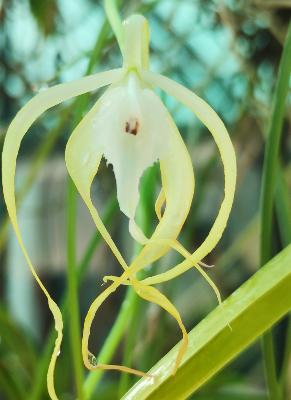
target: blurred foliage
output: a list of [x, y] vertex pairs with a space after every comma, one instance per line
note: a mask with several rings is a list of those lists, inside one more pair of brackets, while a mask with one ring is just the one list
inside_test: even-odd
[[[282, 0], [197, 0], [166, 0], [154, 1], [131, 0], [122, 2], [123, 16], [142, 10], [149, 20], [151, 28], [151, 69], [164, 73], [194, 90], [213, 106], [226, 123], [235, 146], [238, 158], [238, 184], [236, 198], [230, 222], [219, 246], [207, 259], [207, 263], [217, 265], [210, 272], [225, 298], [259, 268], [259, 239], [258, 216], [260, 183], [265, 136], [268, 124], [280, 57], [291, 13], [290, 2]], [[84, 74], [99, 35], [104, 36], [94, 70], [98, 71], [120, 66], [121, 60], [117, 46], [109, 29], [104, 28], [105, 18], [101, 0], [1, 0], [0, 6], [0, 147], [9, 123], [20, 107], [42, 87], [78, 78]], [[38, 338], [17, 318], [9, 300], [9, 256], [12, 235], [8, 235], [6, 210], [0, 195], [0, 399], [46, 399], [45, 367], [51, 317], [37, 288], [32, 289], [37, 311], [32, 317], [41, 331]], [[53, 161], [63, 156], [64, 146], [71, 131], [75, 103], [68, 103], [51, 110], [35, 124], [23, 142], [19, 163], [20, 173], [27, 164], [27, 171], [18, 188], [19, 205], [24, 201], [35, 181], [43, 185], [43, 193], [35, 214], [41, 215], [43, 238], [57, 237], [58, 246], [49, 250], [57, 254], [66, 247], [65, 233], [50, 230], [48, 221], [56, 214], [60, 228], [64, 223], [62, 211], [64, 207], [63, 180], [55, 190], [43, 180], [43, 171], [48, 169], [51, 182], [58, 172]], [[173, 115], [186, 142], [193, 160], [196, 179], [196, 191], [190, 215], [181, 236], [182, 241], [189, 250], [195, 248], [205, 237], [217, 212], [223, 189], [223, 178], [215, 147], [207, 131], [189, 113], [171, 99], [164, 96], [163, 100]], [[147, 370], [178, 341], [179, 333], [171, 319], [156, 307], [137, 301], [127, 332], [116, 351], [113, 362], [128, 359], [134, 367]], [[267, 399], [259, 344], [242, 354], [194, 395], [192, 399]], [[189, 271], [185, 276], [163, 285], [162, 290], [175, 302], [190, 330], [215, 307], [215, 298], [197, 272]], [[103, 274], [118, 273], [118, 268], [108, 249], [98, 242], [98, 249], [91, 247], [91, 255], [83, 265], [84, 275], [79, 289], [82, 318], [100, 286]], [[283, 188], [285, 203], [290, 208], [291, 112], [289, 91], [280, 155], [283, 172], [279, 182]], [[64, 400], [75, 398], [67, 323], [64, 342], [57, 370], [57, 386]], [[93, 328], [98, 333], [92, 341], [92, 348], [97, 351], [105, 340], [116, 316], [125, 291], [120, 291], [107, 302]], [[61, 256], [57, 269], [42, 257], [41, 277], [58, 303], [66, 295], [65, 262]], [[103, 376], [97, 388], [98, 398], [117, 399], [136, 379], [132, 377], [111, 373]], [[111, 170], [102, 162], [94, 192], [97, 203], [104, 212], [106, 199], [115, 194], [115, 185]], [[130, 258], [132, 245], [128, 237], [125, 218], [115, 210], [111, 217], [111, 231], [125, 254]], [[288, 218], [283, 218], [277, 208], [272, 238], [276, 252], [287, 245]], [[291, 342], [285, 319], [275, 330], [277, 362], [282, 366], [285, 344]], [[86, 231], [95, 233], [80, 204], [78, 239], [87, 238]], [[153, 267], [153, 271], [165, 269], [179, 257], [174, 254]], [[156, 224], [151, 205], [148, 209], [147, 223], [150, 232]], [[46, 198], [54, 195], [54, 203], [45, 210]], [[290, 360], [289, 366], [286, 392], [291, 391]], [[156, 195], [159, 185], [155, 177], [151, 194]], [[24, 298], [28, 288], [20, 286], [19, 299]], [[88, 102], [88, 109], [97, 97], [93, 93]], [[85, 244], [78, 254], [81, 258], [86, 248]], [[20, 260], [19, 270], [27, 266]], [[38, 394], [33, 388], [38, 381]]]
[[58, 14], [57, 4], [55, 0], [29, 0], [31, 12], [36, 19], [38, 23], [40, 28], [44, 33], [46, 35], [53, 34], [56, 27], [55, 20]]

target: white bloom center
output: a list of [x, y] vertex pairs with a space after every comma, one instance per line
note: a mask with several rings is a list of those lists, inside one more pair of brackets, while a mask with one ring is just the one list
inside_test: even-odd
[[131, 219], [134, 218], [139, 199], [139, 182], [144, 171], [163, 156], [168, 148], [168, 128], [167, 116], [161, 101], [150, 89], [142, 87], [141, 83], [135, 73], [130, 73], [126, 82], [122, 85], [109, 89], [102, 98], [100, 106], [94, 119], [93, 126], [97, 141], [108, 163], [113, 165], [117, 188], [117, 196], [121, 211]]

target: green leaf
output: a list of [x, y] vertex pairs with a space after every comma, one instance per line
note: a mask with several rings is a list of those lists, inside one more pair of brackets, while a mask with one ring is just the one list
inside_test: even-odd
[[177, 373], [173, 377], [172, 373], [178, 349], [178, 344], [151, 369], [150, 373], [156, 377], [152, 379], [143, 378], [124, 396], [123, 400], [163, 399], [172, 400], [185, 399], [199, 388], [217, 372], [240, 353], [291, 309], [291, 244], [263, 267], [202, 321], [189, 333], [189, 345], [187, 353]]

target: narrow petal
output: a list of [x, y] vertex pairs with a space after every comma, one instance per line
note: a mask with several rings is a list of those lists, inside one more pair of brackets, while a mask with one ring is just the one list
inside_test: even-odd
[[90, 191], [92, 182], [97, 172], [103, 153], [103, 145], [94, 126], [94, 120], [99, 109], [106, 99], [106, 92], [96, 103], [74, 130], [68, 141], [65, 152], [65, 160], [68, 171], [76, 187], [88, 208], [95, 224], [98, 230], [123, 268], [126, 269], [127, 265], [103, 223], [92, 201]]
[[180, 348], [177, 357], [174, 368], [173, 373], [175, 373], [180, 364], [185, 353], [187, 349], [188, 341], [188, 335], [179, 313], [175, 306], [167, 299], [168, 298], [155, 288], [151, 286], [142, 284], [142, 283], [133, 279], [133, 287], [137, 294], [144, 299], [150, 302], [154, 303], [158, 305], [168, 312], [177, 322], [182, 332], [182, 340]]
[[170, 248], [172, 243], [178, 236], [188, 215], [191, 205], [194, 192], [194, 175], [192, 163], [187, 149], [176, 126], [167, 110], [158, 97], [156, 102], [152, 101], [156, 109], [161, 106], [165, 117], [163, 120], [163, 125], [162, 129], [167, 131], [167, 142], [168, 150], [160, 159], [160, 163], [163, 193], [159, 199], [160, 207], [165, 200], [166, 204], [165, 210], [153, 234], [146, 242], [146, 246], [144, 246], [140, 253], [133, 261], [129, 269], [129, 273], [135, 273], [164, 255]]
[[[168, 244], [168, 246], [175, 250], [183, 256], [187, 261], [191, 262], [192, 264], [192, 267], [196, 268], [213, 290], [217, 298], [219, 304], [223, 303], [222, 302], [221, 296], [219, 290], [215, 284], [199, 264], [199, 263], [192, 263], [192, 260], [192, 254], [189, 252], [176, 240], [171, 241], [166, 239], [167, 240], [160, 240], [161, 244], [166, 243]], [[151, 284], [152, 280], [156, 277], [150, 277], [142, 280], [141, 283], [148, 285]], [[202, 263], [203, 266], [210, 267], [203, 263]], [[155, 242], [158, 242], [157, 238]]]
[[216, 219], [206, 239], [195, 251], [191, 257], [162, 274], [159, 274], [147, 280], [147, 284], [154, 284], [169, 280], [181, 274], [203, 259], [216, 245], [220, 239], [225, 228], [232, 207], [234, 196], [236, 181], [236, 159], [234, 149], [224, 124], [212, 108], [207, 103], [192, 92], [181, 85], [161, 75], [155, 74], [148, 71], [143, 71], [142, 76], [147, 83], [160, 88], [170, 95], [174, 97], [193, 112], [211, 132], [220, 152], [224, 168], [225, 182], [225, 191], [223, 201]]
[[155, 203], [155, 211], [159, 221], [160, 221], [162, 217], [162, 213], [161, 212], [162, 208], [166, 201], [165, 194], [163, 188], [162, 188]]
[[129, 373], [140, 376], [144, 376], [149, 377], [149, 375], [141, 371], [130, 368], [125, 366], [108, 364], [98, 364], [98, 360], [89, 352], [88, 348], [91, 326], [96, 313], [101, 306], [108, 297], [119, 287], [121, 283], [120, 278], [116, 278], [116, 280], [107, 288], [93, 301], [85, 318], [83, 331], [82, 342], [82, 354], [84, 363], [86, 367], [90, 370], [96, 370], [100, 369], [107, 370], [118, 370], [124, 372]]
[[47, 298], [49, 307], [55, 319], [55, 327], [58, 334], [49, 367], [47, 378], [48, 389], [50, 396], [53, 400], [57, 399], [54, 387], [54, 370], [57, 357], [59, 353], [62, 339], [62, 335], [63, 325], [61, 313], [57, 305], [52, 299], [37, 274], [28, 254], [24, 244], [18, 224], [16, 209], [15, 192], [15, 184], [14, 184], [16, 165], [16, 161], [20, 146], [23, 137], [35, 120], [46, 110], [70, 98], [98, 88], [120, 79], [121, 79], [124, 70], [120, 69], [83, 78], [75, 82], [58, 85], [40, 93], [28, 102], [18, 113], [12, 122], [7, 132], [3, 148], [2, 161], [2, 181], [4, 197], [7, 207], [8, 213], [20, 246], [32, 273], [37, 282]]

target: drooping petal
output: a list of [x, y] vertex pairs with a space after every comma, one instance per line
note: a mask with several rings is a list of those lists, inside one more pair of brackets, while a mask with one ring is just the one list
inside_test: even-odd
[[[102, 293], [98, 297], [95, 301], [96, 302], [94, 306], [92, 305], [91, 311], [86, 318], [85, 325], [86, 323], [86, 343], [84, 340], [84, 346], [87, 346], [88, 342], [88, 336], [87, 332], [89, 328], [89, 323], [91, 327], [92, 318], [94, 318], [96, 312], [100, 306], [110, 294], [116, 290], [121, 284], [126, 285], [132, 285], [138, 295], [145, 300], [158, 305], [166, 311], [177, 321], [182, 333], [182, 340], [179, 352], [175, 361], [175, 366], [172, 373], [175, 373], [180, 364], [183, 357], [186, 351], [188, 343], [188, 335], [179, 313], [175, 307], [168, 299], [168, 298], [155, 288], [140, 281], [132, 277], [128, 280], [123, 278], [126, 273], [122, 277], [110, 276], [103, 277], [104, 282], [112, 281], [113, 283]], [[107, 369], [118, 369], [111, 366]]]
[[15, 195], [15, 184], [14, 184], [16, 165], [16, 161], [20, 146], [23, 137], [35, 120], [46, 110], [70, 98], [98, 88], [118, 80], [123, 76], [123, 69], [119, 69], [83, 78], [75, 82], [58, 85], [40, 93], [28, 102], [18, 113], [12, 122], [7, 132], [4, 143], [2, 157], [2, 181], [4, 197], [6, 203], [9, 216], [17, 237], [20, 246], [32, 273], [37, 282], [47, 298], [49, 307], [53, 315], [55, 322], [55, 327], [58, 334], [49, 367], [47, 378], [48, 391], [50, 396], [53, 400], [57, 399], [54, 387], [54, 370], [62, 339], [62, 335], [63, 325], [61, 313], [57, 305], [52, 299], [37, 274], [25, 247], [19, 227], [17, 217]]
[[224, 124], [212, 108], [207, 103], [192, 92], [181, 85], [161, 75], [155, 74], [145, 70], [142, 74], [143, 79], [149, 84], [156, 86], [160, 88], [170, 95], [174, 97], [193, 112], [211, 132], [220, 152], [224, 168], [225, 182], [225, 191], [223, 201], [216, 219], [206, 239], [191, 256], [191, 257], [174, 267], [164, 273], [157, 275], [146, 280], [146, 284], [154, 284], [169, 280], [181, 274], [203, 259], [216, 245], [220, 239], [225, 228], [232, 206], [234, 196], [236, 181], [236, 159], [234, 149]]

